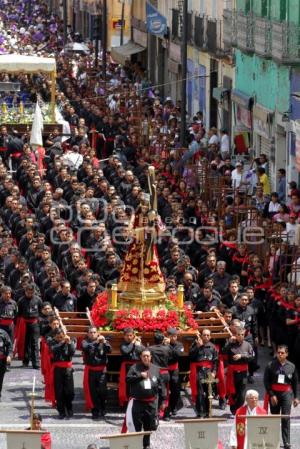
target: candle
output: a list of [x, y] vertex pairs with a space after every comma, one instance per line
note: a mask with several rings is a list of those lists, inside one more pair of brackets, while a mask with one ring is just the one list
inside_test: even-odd
[[178, 305], [179, 309], [183, 309], [184, 299], [184, 287], [183, 285], [179, 285], [178, 288]]
[[113, 284], [111, 288], [111, 305], [112, 309], [117, 309], [117, 285], [115, 284]]
[[7, 112], [7, 106], [5, 102], [3, 103], [2, 104], [2, 112], [5, 114], [7, 114], [8, 110]]
[[33, 379], [32, 393], [34, 396], [35, 390], [36, 377], [35, 375]]
[[19, 112], [22, 116], [24, 113], [24, 105], [22, 101], [21, 101], [19, 105]]

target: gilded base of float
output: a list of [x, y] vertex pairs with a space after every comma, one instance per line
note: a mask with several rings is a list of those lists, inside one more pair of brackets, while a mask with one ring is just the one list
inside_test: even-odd
[[127, 309], [136, 308], [142, 310], [149, 308], [153, 310], [154, 309], [158, 309], [165, 305], [166, 299], [167, 301], [167, 296], [163, 293], [155, 291], [143, 290], [139, 290], [135, 292], [132, 291], [118, 292], [118, 297], [117, 301], [118, 307], [116, 308], [120, 310]]

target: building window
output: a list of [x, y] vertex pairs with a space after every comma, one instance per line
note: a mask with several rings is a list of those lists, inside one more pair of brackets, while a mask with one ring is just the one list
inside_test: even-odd
[[173, 9], [172, 12], [172, 37], [174, 38], [178, 38], [179, 34], [179, 11], [175, 9]]
[[262, 0], [262, 9], [261, 11], [262, 17], [269, 18], [270, 16], [270, 0]]
[[188, 42], [192, 42], [191, 41], [193, 37], [193, 17], [192, 13], [188, 13], [187, 18], [187, 38]]
[[211, 17], [215, 19], [217, 18], [217, 1], [215, 0], [211, 0]]
[[200, 14], [206, 14], [205, 0], [200, 0]]
[[204, 44], [204, 21], [203, 17], [199, 16], [196, 16], [195, 19], [195, 24], [194, 39], [195, 45], [199, 48], [203, 48]]
[[287, 21], [287, 0], [280, 0], [280, 21]]
[[252, 0], [245, 0], [245, 14], [247, 14], [252, 11]]

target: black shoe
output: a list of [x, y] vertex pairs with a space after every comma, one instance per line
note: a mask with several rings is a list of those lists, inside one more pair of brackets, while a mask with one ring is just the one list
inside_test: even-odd
[[100, 417], [103, 417], [101, 418], [105, 417], [106, 413], [106, 411], [107, 410], [103, 409], [101, 411], [100, 409], [99, 415], [100, 413]]
[[34, 365], [31, 367], [35, 370], [40, 370], [40, 366], [38, 365]]
[[249, 375], [248, 378], [248, 383], [253, 384], [254, 384], [254, 380], [253, 376]]
[[92, 420], [97, 421], [99, 421], [101, 419], [99, 415], [100, 414], [96, 414], [92, 415]]
[[67, 412], [67, 417], [71, 418], [72, 416], [73, 418], [73, 410], [72, 409], [68, 409]]
[[203, 419], [204, 418], [204, 414], [202, 413], [197, 413], [197, 418], [199, 418]]
[[22, 367], [28, 367], [29, 366], [29, 362], [27, 361], [23, 361], [22, 365], [24, 366]]
[[176, 416], [178, 412], [175, 408], [174, 410], [171, 410], [171, 415]]
[[66, 415], [64, 413], [60, 413], [58, 416], [58, 419], [62, 420], [66, 418]]

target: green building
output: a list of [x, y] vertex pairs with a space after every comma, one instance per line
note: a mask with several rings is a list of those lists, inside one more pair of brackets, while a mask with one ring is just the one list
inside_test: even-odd
[[296, 179], [295, 155], [291, 146], [292, 139], [290, 135], [293, 131], [293, 120], [300, 117], [294, 116], [296, 111], [291, 108], [293, 94], [292, 89], [292, 82], [297, 73], [297, 67], [300, 67], [300, 0], [236, 0], [234, 9], [224, 11], [224, 39], [229, 42], [235, 49], [235, 88], [231, 95], [234, 114], [233, 133], [248, 132], [250, 145], [255, 155], [265, 153], [270, 161], [269, 174], [275, 189], [278, 168], [287, 168], [289, 179]]

